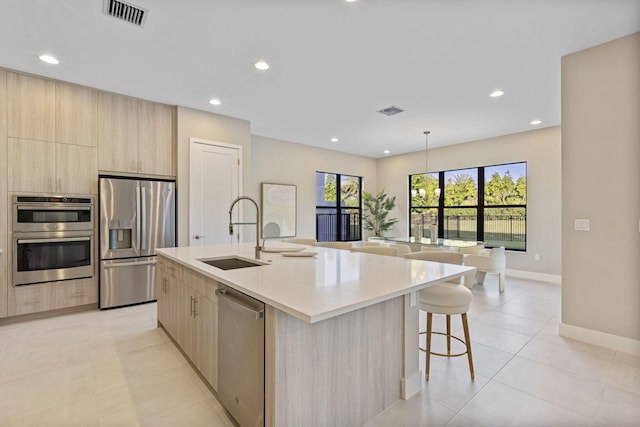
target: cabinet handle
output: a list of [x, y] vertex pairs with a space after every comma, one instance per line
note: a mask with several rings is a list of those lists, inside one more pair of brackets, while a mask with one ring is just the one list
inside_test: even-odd
[[140, 161], [138, 161], [138, 170], [139, 172], [143, 172], [142, 167], [142, 162]]
[[195, 319], [198, 314], [197, 311], [197, 301], [198, 303], [197, 297], [193, 297], [193, 318]]
[[194, 300], [193, 296], [190, 296], [190, 317], [193, 317], [194, 313]]

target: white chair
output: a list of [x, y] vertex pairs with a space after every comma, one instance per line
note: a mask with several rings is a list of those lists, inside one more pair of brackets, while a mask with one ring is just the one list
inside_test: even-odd
[[282, 242], [291, 243], [301, 244], [314, 246], [318, 243], [315, 239], [307, 238], [290, 238], [288, 239], [283, 239]]
[[[430, 355], [449, 357], [467, 355], [471, 378], [475, 379], [467, 315], [473, 296], [470, 290], [459, 284], [460, 280], [457, 279], [432, 286], [419, 291], [419, 308], [427, 313], [427, 330], [419, 334], [426, 334], [426, 347], [420, 350], [425, 351], [425, 379], [429, 381], [430, 361]], [[405, 258], [456, 264], [462, 264], [463, 254], [454, 252], [436, 251], [423, 251], [409, 254]], [[444, 335], [446, 337], [447, 349], [446, 353], [431, 352], [431, 342], [432, 334]], [[464, 340], [451, 334], [451, 316], [455, 314], [461, 314], [464, 336]], [[446, 332], [432, 331], [433, 314], [442, 314], [446, 316]], [[459, 353], [451, 353], [451, 342], [452, 338], [465, 345], [466, 351]]]
[[346, 250], [350, 250], [352, 247], [352, 243], [350, 242], [335, 241], [331, 242], [317, 242], [316, 245], [317, 246], [330, 248]]
[[411, 253], [411, 248], [409, 245], [401, 244], [390, 244], [389, 247], [395, 248], [399, 251], [397, 256], [402, 257], [403, 257], [407, 254]]
[[361, 247], [355, 247], [351, 248], [351, 252], [355, 252], [368, 253], [389, 256], [398, 256], [398, 249], [396, 248], [385, 246], [363, 246]]
[[373, 247], [378, 246], [382, 246], [382, 243], [380, 242], [360, 241], [355, 241], [357, 242], [353, 242], [352, 245], [354, 247], [368, 247], [372, 246]]
[[421, 246], [421, 247], [420, 251], [427, 252], [425, 251], [444, 252], [445, 250], [445, 248], [441, 246]]
[[478, 255], [465, 255], [464, 260], [464, 265], [476, 267], [477, 273], [477, 282], [479, 285], [483, 285], [487, 273], [494, 273], [498, 274], [499, 286], [499, 292], [504, 292], [505, 286], [506, 262], [505, 247], [497, 247], [499, 248], [485, 249], [481, 250]]
[[477, 255], [481, 253], [481, 251], [485, 249], [484, 244], [477, 244], [479, 245], [465, 247], [461, 247], [459, 248], [459, 252], [465, 255]]

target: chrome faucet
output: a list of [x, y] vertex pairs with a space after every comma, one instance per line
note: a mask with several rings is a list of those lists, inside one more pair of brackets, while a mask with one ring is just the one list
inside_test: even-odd
[[[245, 196], [240, 196], [235, 199], [231, 204], [229, 211], [229, 235], [234, 235], [234, 225], [256, 225], [256, 238], [255, 255], [255, 259], [260, 259], [260, 252], [262, 248], [259, 243], [260, 229], [260, 211], [258, 205], [254, 200], [249, 197]], [[242, 222], [232, 223], [232, 213], [234, 206], [241, 200], [248, 200], [252, 202], [256, 208], [256, 222]]]

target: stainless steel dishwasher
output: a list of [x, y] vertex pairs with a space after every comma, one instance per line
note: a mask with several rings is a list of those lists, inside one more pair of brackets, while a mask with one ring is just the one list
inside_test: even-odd
[[218, 298], [218, 388], [217, 392], [219, 401], [241, 427], [264, 426], [264, 303], [259, 301], [229, 287], [222, 287], [216, 291]]

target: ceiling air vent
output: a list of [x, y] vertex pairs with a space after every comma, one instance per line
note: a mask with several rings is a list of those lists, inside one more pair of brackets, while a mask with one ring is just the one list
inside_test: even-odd
[[140, 27], [144, 27], [146, 20], [148, 11], [144, 9], [123, 1], [115, 0], [104, 0], [103, 7], [103, 14], [122, 20]]
[[400, 113], [404, 111], [402, 108], [395, 106], [391, 106], [377, 111], [378, 112], [388, 116], [392, 116]]

